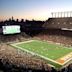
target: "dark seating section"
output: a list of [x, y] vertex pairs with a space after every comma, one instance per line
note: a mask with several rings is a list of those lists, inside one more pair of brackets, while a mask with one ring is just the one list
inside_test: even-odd
[[42, 40], [51, 41], [55, 43], [59, 43], [64, 45], [67, 46], [72, 46], [72, 32], [70, 31], [65, 31], [57, 29], [47, 29], [45, 30], [36, 36], [34, 37], [37, 37], [41, 39]]
[[47, 28], [51, 28], [54, 29], [52, 28], [57, 29], [65, 28], [72, 29], [72, 17], [66, 17], [64, 18], [49, 18], [45, 23], [43, 27]]
[[[40, 34], [41, 37], [46, 40], [49, 40], [54, 42], [57, 42], [62, 44], [69, 45], [69, 46], [72, 46], [72, 17], [62, 17], [62, 18], [61, 17], [60, 18], [50, 18], [46, 21], [43, 26], [44, 27], [44, 30]], [[42, 35], [44, 35], [43, 37]], [[41, 35], [41, 34], [43, 34]], [[45, 37], [44, 36], [45, 36]]]
[[[3, 22], [0, 23], [0, 72], [72, 72], [72, 63], [67, 66], [57, 70], [57, 69], [54, 68], [48, 65], [48, 63], [44, 61], [40, 58], [36, 56], [33, 56], [27, 53], [20, 50], [14, 48], [8, 45], [8, 41], [10, 44], [10, 42], [14, 42], [12, 43], [17, 42], [24, 41], [28, 39], [29, 40], [34, 37], [36, 37], [40, 39], [45, 40], [51, 41], [55, 43], [55, 42], [58, 43], [63, 44], [67, 46], [72, 46], [72, 31], [66, 30], [62, 30], [60, 29], [65, 28], [72, 29], [72, 17], [68, 17], [66, 18], [49, 18], [45, 23], [40, 21], [26, 21], [24, 22], [23, 20], [20, 22], [12, 20], [11, 22], [11, 20]], [[19, 34], [9, 35], [3, 35], [2, 32], [2, 25], [6, 25], [4, 24], [11, 25], [20, 25], [21, 27], [21, 31], [23, 31]], [[32, 35], [34, 36], [31, 36]]]
[[14, 35], [10, 34], [12, 35], [8, 34], [10, 35], [5, 35], [1, 34], [0, 37], [0, 43], [4, 43], [11, 42], [18, 42], [23, 41], [31, 37], [24, 32], [21, 33], [17, 34], [12, 34]]
[[20, 50], [14, 48], [6, 44], [0, 44], [0, 72], [2, 71], [3, 72], [50, 72], [52, 69], [48, 64], [38, 57], [36, 56], [34, 56], [26, 52], [24, 52]]

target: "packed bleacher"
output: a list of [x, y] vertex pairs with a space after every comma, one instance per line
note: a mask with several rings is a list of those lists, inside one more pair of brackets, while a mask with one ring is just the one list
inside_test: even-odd
[[30, 54], [26, 52], [22, 51], [18, 49], [16, 49], [4, 43], [5, 44], [0, 44], [0, 72], [71, 72], [72, 70], [72, 64], [70, 64], [67, 66], [60, 69], [58, 69], [58, 70], [53, 67], [52, 67], [49, 65], [47, 65], [49, 64], [42, 59], [36, 56]]
[[6, 35], [0, 34], [0, 43], [5, 43], [10, 42], [8, 43], [13, 42], [18, 42], [23, 41], [31, 37], [24, 32], [21, 33], [17, 34], [12, 34]]
[[43, 26], [47, 28], [51, 28], [54, 29], [52, 28], [57, 29], [65, 28], [72, 29], [72, 17], [65, 17], [63, 18], [49, 18], [45, 23]]
[[45, 30], [39, 34], [35, 37], [39, 36], [37, 37], [40, 38], [42, 40], [51, 41], [55, 43], [59, 43], [65, 46], [72, 46], [72, 32], [70, 31], [65, 31], [57, 29], [49, 29]]
[[[45, 35], [43, 36], [41, 35], [45, 39], [47, 40], [47, 39], [53, 41], [53, 42], [58, 42], [59, 43], [67, 45], [72, 46], [72, 17], [59, 17], [59, 18], [50, 18], [44, 23], [43, 27], [44, 27], [44, 30], [43, 30], [42, 34]], [[44, 36], [46, 36], [44, 37]]]
[[[38, 71], [42, 71], [43, 68], [45, 72], [46, 71], [50, 70], [51, 66], [50, 68], [47, 63], [46, 63], [42, 60], [34, 56], [32, 56], [32, 55], [17, 49], [15, 49], [12, 47], [6, 44], [0, 44], [0, 72], [2, 71], [5, 72], [27, 72], [32, 71], [30, 72], [35, 71], [33, 72]], [[49, 69], [48, 70], [48, 68], [49, 68]]]
[[[45, 23], [43, 22], [29, 21], [23, 22], [23, 20], [20, 22], [16, 21], [18, 22], [12, 21], [13, 22], [7, 21], [4, 23], [8, 23], [9, 26], [10, 23], [14, 24], [12, 23], [16, 24], [20, 24], [21, 26], [21, 31], [23, 31], [19, 34], [7, 35], [0, 34], [0, 67], [0, 71], [5, 72], [72, 72], [72, 63], [65, 67], [58, 70], [48, 65], [49, 64], [40, 58], [27, 53], [20, 50], [15, 49], [12, 47], [8, 45], [7, 44], [11, 42], [18, 42], [27, 40], [35, 38], [39, 39], [38, 38], [42, 40], [46, 40], [62, 44], [66, 46], [72, 46], [72, 31], [70, 30], [62, 30], [62, 28], [66, 28], [71, 29], [72, 27], [72, 18], [70, 17], [68, 18], [52, 18], [48, 19]], [[0, 33], [2, 32], [2, 29], [0, 29]], [[3, 26], [4, 22], [1, 23]], [[42, 24], [40, 24], [41, 22]], [[41, 29], [42, 27], [42, 31]], [[43, 25], [43, 28], [42, 26]]]

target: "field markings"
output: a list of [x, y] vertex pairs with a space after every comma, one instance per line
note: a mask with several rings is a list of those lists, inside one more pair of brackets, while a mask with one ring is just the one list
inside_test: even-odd
[[[40, 54], [35, 53], [33, 51], [29, 51], [30, 50], [17, 46], [18, 44], [22, 44], [22, 43], [29, 43], [29, 42], [32, 42], [37, 40], [29, 40], [29, 41], [25, 41], [25, 42], [18, 42], [19, 43], [9, 44], [17, 48], [21, 49], [20, 49], [32, 54], [32, 55], [36, 55], [46, 60], [48, 60], [51, 61], [57, 64], [62, 65], [66, 64], [68, 61], [71, 60], [72, 58], [62, 63], [60, 61], [58, 61], [58, 59], [57, 60], [53, 60]], [[62, 58], [64, 58], [62, 57]], [[66, 47], [65, 48], [66, 48]], [[71, 54], [72, 55], [72, 54]], [[72, 57], [72, 56], [71, 56]], [[60, 59], [60, 58], [59, 58]]]
[[72, 61], [72, 52], [71, 52], [66, 55], [56, 60], [58, 62], [62, 63], [63, 65], [70, 61], [71, 59]]
[[46, 60], [48, 60], [60, 65], [62, 65], [62, 64], [56, 61], [44, 56], [33, 52], [34, 51], [30, 51], [27, 49], [17, 46], [17, 44], [19, 44], [31, 42], [36, 40], [32, 40], [28, 41], [19, 43], [9, 44], [17, 48], [25, 51], [32, 54], [32, 55], [36, 55]]
[[[18, 43], [14, 43], [13, 45], [15, 44], [16, 46], [17, 44], [29, 43], [29, 42], [32, 42], [36, 40], [29, 40], [30, 41], [18, 42]], [[12, 44], [11, 44], [12, 45]]]
[[72, 47], [70, 46], [71, 47], [67, 47], [60, 43], [55, 43], [52, 41], [46, 41], [50, 44], [55, 44], [60, 46], [64, 48], [67, 48], [72, 50]]

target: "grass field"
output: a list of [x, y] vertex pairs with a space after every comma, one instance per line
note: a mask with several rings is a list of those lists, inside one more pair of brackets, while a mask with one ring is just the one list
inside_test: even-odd
[[28, 52], [34, 55], [40, 56], [41, 57], [48, 61], [48, 63], [56, 67], [60, 67], [70, 60], [71, 60], [72, 54], [72, 48], [69, 48], [55, 44], [44, 41], [36, 40], [32, 40], [28, 41], [19, 43], [12, 44], [12, 46], [13, 46], [20, 49]]

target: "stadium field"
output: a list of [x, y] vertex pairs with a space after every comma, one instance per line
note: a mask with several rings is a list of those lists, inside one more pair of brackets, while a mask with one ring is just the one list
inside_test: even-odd
[[70, 61], [72, 60], [72, 48], [68, 48], [61, 45], [56, 44], [47, 42], [47, 41], [33, 40], [29, 40], [31, 41], [27, 41], [18, 43], [10, 44], [16, 48], [18, 48], [22, 50], [32, 54], [35, 55], [36, 55], [46, 60], [46, 62], [47, 60], [49, 64], [53, 66], [58, 68], [59, 67], [63, 66], [64, 65]]

